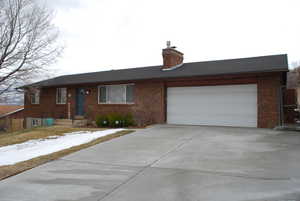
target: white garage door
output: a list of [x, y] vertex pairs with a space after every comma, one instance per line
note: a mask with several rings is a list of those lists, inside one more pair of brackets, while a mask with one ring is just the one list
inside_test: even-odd
[[167, 90], [167, 122], [170, 124], [204, 125], [232, 126], [243, 127], [257, 127], [257, 84], [250, 84], [248, 85], [229, 85], [213, 86], [191, 87], [169, 87]]

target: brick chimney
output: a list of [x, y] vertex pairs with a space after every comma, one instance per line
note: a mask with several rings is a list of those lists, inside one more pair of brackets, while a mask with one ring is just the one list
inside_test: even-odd
[[175, 49], [177, 47], [173, 46], [171, 48], [171, 44], [170, 41], [167, 41], [167, 48], [163, 49], [162, 52], [163, 60], [163, 64], [162, 69], [165, 70], [170, 70], [177, 67], [181, 66], [183, 63], [183, 53], [180, 52]]

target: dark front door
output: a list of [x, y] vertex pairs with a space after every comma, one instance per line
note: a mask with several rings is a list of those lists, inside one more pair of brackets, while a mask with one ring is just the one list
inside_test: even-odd
[[85, 92], [83, 88], [77, 88], [76, 91], [76, 115], [83, 116], [84, 114], [84, 106]]

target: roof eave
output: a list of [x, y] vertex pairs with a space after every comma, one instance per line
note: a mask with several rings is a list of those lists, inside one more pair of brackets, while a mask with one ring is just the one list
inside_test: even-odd
[[24, 110], [24, 108], [20, 108], [20, 109], [15, 110], [11, 112], [3, 114], [4, 115], [0, 115], [0, 118], [2, 118], [10, 115], [18, 112]]
[[[278, 69], [262, 71], [247, 71], [243, 72], [227, 73], [214, 74], [198, 75], [181, 76], [161, 77], [152, 77], [137, 79], [110, 80], [104, 81], [99, 81], [85, 82], [79, 83], [81, 82], [71, 83], [50, 85], [40, 86], [36, 86], [39, 87], [44, 88], [44, 87], [48, 88], [49, 87], [68, 86], [79, 85], [94, 84], [98, 83], [117, 82], [128, 82], [146, 80], [154, 80], [152, 79], [159, 80], [177, 78], [185, 78], [198, 77], [217, 76], [231, 75], [246, 74], [265, 73], [283, 72], [287, 72], [290, 70], [287, 68], [281, 68], [283, 69]], [[33, 86], [31, 85], [26, 85], [29, 86]]]

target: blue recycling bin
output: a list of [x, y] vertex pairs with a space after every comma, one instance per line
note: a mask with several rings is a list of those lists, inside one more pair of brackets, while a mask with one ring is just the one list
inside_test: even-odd
[[46, 126], [53, 126], [54, 124], [54, 119], [52, 118], [46, 118]]

